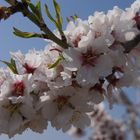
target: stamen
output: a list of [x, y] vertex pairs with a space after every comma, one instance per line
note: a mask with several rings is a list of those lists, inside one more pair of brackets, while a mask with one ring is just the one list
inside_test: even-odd
[[57, 106], [59, 111], [62, 110], [63, 107], [68, 104], [68, 99], [71, 97], [69, 96], [58, 96], [57, 99], [56, 99], [53, 101], [57, 103]]
[[27, 74], [32, 73], [33, 74], [36, 69], [37, 68], [34, 68], [30, 66], [26, 63], [22, 66], [26, 69], [26, 73], [29, 73]]
[[94, 67], [97, 63], [97, 61], [99, 57], [101, 54], [100, 54], [95, 51], [89, 50], [85, 53], [82, 53], [82, 66], [86, 66], [85, 65]]
[[13, 85], [13, 94], [12, 92], [13, 96], [23, 96], [24, 94], [25, 86], [23, 82], [21, 81], [22, 82], [18, 82]]

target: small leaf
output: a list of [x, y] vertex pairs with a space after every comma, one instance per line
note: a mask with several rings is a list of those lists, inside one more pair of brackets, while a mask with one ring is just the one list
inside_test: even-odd
[[60, 6], [59, 5], [56, 1], [57, 0], [53, 0], [53, 2], [55, 10], [56, 15], [56, 19], [54, 19], [49, 10], [47, 4], [45, 4], [45, 9], [46, 13], [50, 20], [54, 23], [60, 34], [61, 35], [61, 39], [64, 41], [66, 41], [66, 38], [63, 31], [62, 26], [62, 18], [60, 10]]
[[41, 9], [40, 10], [41, 5], [39, 1], [35, 7], [32, 3], [30, 3], [28, 4], [33, 13], [35, 17], [39, 20], [42, 18]]
[[16, 66], [15, 60], [11, 58], [11, 64], [14, 66]]
[[53, 0], [54, 8], [55, 6], [56, 17], [57, 23], [59, 26], [59, 28], [62, 28], [62, 23], [63, 23], [60, 9], [60, 5], [55, 1], [57, 0]]
[[41, 9], [41, 2], [39, 0], [36, 4], [36, 7], [39, 12]]
[[51, 69], [56, 67], [60, 62], [60, 61], [64, 60], [64, 58], [61, 54], [58, 59], [52, 64], [49, 65], [48, 69]]
[[70, 19], [67, 17], [66, 19], [69, 24], [70, 20]]
[[2, 62], [7, 65], [12, 72], [16, 74], [18, 74], [17, 68], [16, 65], [15, 60], [11, 59], [11, 62], [4, 61], [0, 60]]
[[36, 37], [40, 37], [40, 35], [39, 34], [26, 32], [21, 31], [18, 29], [14, 27], [13, 30], [14, 28], [14, 32], [13, 33], [17, 36], [24, 38], [29, 38]]
[[70, 17], [75, 21], [76, 19], [77, 21], [78, 16], [76, 14]]
[[41, 2], [39, 0], [36, 4], [36, 8], [39, 13], [41, 18], [42, 18], [41, 7]]
[[61, 39], [66, 42], [66, 38], [63, 31], [62, 26], [63, 22], [60, 9], [60, 5], [55, 1], [57, 0], [53, 0], [53, 4], [55, 9], [56, 17], [56, 24], [57, 22], [56, 26], [61, 36]]
[[66, 19], [68, 23], [73, 20], [74, 21], [76, 21], [78, 17], [75, 13], [75, 15], [73, 15], [69, 17], [66, 18]]
[[56, 25], [56, 21], [55, 20], [52, 16], [48, 8], [47, 4], [45, 4], [45, 10], [47, 15], [52, 22]]

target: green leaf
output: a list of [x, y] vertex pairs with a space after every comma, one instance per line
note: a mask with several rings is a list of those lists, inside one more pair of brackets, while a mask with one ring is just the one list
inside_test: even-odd
[[24, 38], [29, 38], [36, 37], [40, 37], [40, 35], [39, 34], [26, 32], [21, 31], [18, 29], [14, 27], [13, 30], [14, 28], [14, 32], [13, 33], [17, 36]]
[[64, 40], [62, 41], [66, 41], [66, 40], [62, 27], [62, 18], [60, 10], [60, 7], [58, 3], [54, 0], [53, 0], [54, 8], [55, 6], [56, 19], [54, 19], [49, 10], [47, 4], [45, 4], [45, 9], [46, 13], [50, 20], [54, 23], [60, 34], [62, 39]]
[[63, 22], [60, 9], [60, 5], [55, 1], [57, 0], [53, 0], [53, 4], [55, 9], [56, 17], [56, 24], [57, 22], [56, 26], [59, 32], [60, 32], [61, 38], [63, 41], [66, 41], [66, 38], [63, 31], [62, 26]]
[[52, 16], [48, 8], [47, 4], [45, 4], [45, 10], [47, 15], [52, 22], [56, 25], [56, 21], [55, 20]]
[[76, 14], [70, 17], [75, 21], [76, 19], [77, 21], [78, 16]]
[[39, 12], [41, 9], [41, 2], [39, 0], [36, 4], [36, 8]]
[[32, 3], [30, 3], [28, 4], [34, 15], [38, 20], [42, 19], [41, 9], [40, 6], [41, 8], [40, 0], [35, 7]]
[[12, 72], [16, 74], [18, 74], [18, 71], [16, 65], [15, 60], [11, 58], [11, 61], [9, 62], [0, 60], [2, 62], [7, 65]]
[[75, 13], [75, 15], [73, 15], [69, 17], [66, 18], [66, 19], [68, 23], [73, 20], [74, 21], [76, 21], [78, 17]]
[[57, 23], [60, 29], [61, 28], [62, 30], [62, 23], [63, 23], [60, 9], [60, 5], [55, 1], [57, 0], [53, 0], [54, 8], [55, 8], [56, 16]]
[[36, 8], [39, 13], [40, 17], [41, 18], [42, 18], [41, 7], [41, 2], [39, 0], [36, 4]]
[[67, 16], [66, 18], [66, 19], [69, 24], [70, 20]]
[[50, 69], [55, 68], [63, 59], [64, 61], [64, 58], [61, 54], [59, 57], [54, 63], [49, 65], [48, 69]]

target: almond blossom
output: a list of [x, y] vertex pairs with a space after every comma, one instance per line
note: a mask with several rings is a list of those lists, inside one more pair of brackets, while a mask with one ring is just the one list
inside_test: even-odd
[[[44, 50], [37, 51], [35, 50], [30, 50], [27, 54], [23, 54], [19, 51], [10, 54], [12, 58], [10, 63], [3, 61], [7, 64], [8, 68], [0, 70], [0, 134], [4, 133], [11, 137], [16, 134], [20, 134], [28, 128], [36, 132], [42, 133], [47, 127], [49, 121], [53, 127], [64, 132], [68, 131], [72, 126], [82, 130], [89, 126], [97, 125], [98, 127], [94, 137], [92, 139], [97, 139], [102, 133], [106, 133], [106, 129], [113, 132], [114, 135], [119, 137], [124, 136], [123, 129], [118, 129], [118, 127], [124, 128], [119, 123], [114, 121], [102, 111], [94, 119], [94, 124], [92, 116], [95, 112], [95, 107], [107, 98], [111, 107], [112, 107], [114, 94], [116, 94], [125, 87], [139, 87], [140, 78], [139, 74], [140, 62], [139, 64], [140, 57], [139, 44], [136, 44], [135, 48], [129, 52], [125, 52], [124, 44], [136, 38], [140, 33], [138, 23], [140, 4], [140, 0], [136, 0], [131, 6], [125, 10], [115, 7], [106, 13], [102, 12], [96, 12], [85, 20], [78, 18], [74, 21], [70, 21], [64, 31], [64, 35], [68, 44], [68, 48], [65, 49], [51, 41], [47, 45]], [[111, 136], [110, 133], [99, 139], [105, 139], [109, 140]], [[56, 29], [55, 33], [58, 38], [62, 37]], [[109, 128], [115, 128], [112, 130]]]

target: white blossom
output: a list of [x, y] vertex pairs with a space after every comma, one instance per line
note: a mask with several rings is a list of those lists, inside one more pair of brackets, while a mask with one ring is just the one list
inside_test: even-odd
[[[64, 34], [69, 47], [65, 49], [50, 40], [49, 43], [44, 50], [37, 51], [31, 49], [28, 53], [24, 54], [20, 51], [13, 53], [11, 51], [11, 63], [4, 63], [8, 64], [8, 68], [0, 69], [0, 134], [7, 134], [10, 138], [17, 134], [20, 134], [28, 128], [36, 132], [41, 133], [47, 128], [48, 122], [58, 130], [65, 132], [74, 127], [82, 130], [89, 126], [93, 127], [96, 125], [98, 126], [95, 135], [92, 139], [102, 138], [109, 140], [112, 135], [107, 133], [108, 130], [116, 136], [124, 136], [123, 129], [121, 124], [112, 120], [103, 110], [100, 104], [106, 97], [112, 107], [114, 94], [126, 87], [139, 87], [140, 81], [139, 71], [140, 65], [140, 44], [137, 44], [134, 49], [127, 53], [125, 53], [124, 43], [135, 39], [140, 32], [137, 26], [137, 18], [140, 18], [138, 14], [140, 7], [140, 0], [136, 0], [131, 6], [124, 11], [116, 6], [111, 10], [106, 13], [102, 12], [96, 12], [85, 20], [78, 18], [74, 21], [70, 21], [64, 31]], [[61, 38], [60, 34], [57, 29], [54, 33], [60, 40]], [[96, 104], [99, 104], [100, 110], [96, 109]], [[115, 129], [109, 129], [113, 127]]]

